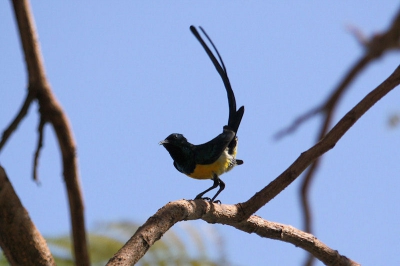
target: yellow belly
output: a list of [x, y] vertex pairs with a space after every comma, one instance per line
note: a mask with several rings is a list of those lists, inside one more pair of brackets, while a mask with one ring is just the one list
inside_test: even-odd
[[211, 164], [205, 165], [198, 164], [194, 170], [193, 173], [187, 175], [190, 177], [197, 179], [211, 179], [213, 176], [215, 174], [219, 176], [228, 171], [233, 167], [232, 163], [231, 163], [233, 158], [230, 154], [229, 156], [226, 151], [224, 151], [217, 161]]

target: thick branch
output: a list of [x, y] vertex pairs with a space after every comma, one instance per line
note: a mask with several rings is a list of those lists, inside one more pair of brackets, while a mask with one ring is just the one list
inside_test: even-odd
[[337, 251], [333, 250], [311, 235], [289, 226], [277, 223], [267, 221], [257, 216], [250, 216], [248, 219], [240, 221], [231, 218], [241, 216], [242, 212], [239, 206], [214, 204], [201, 200], [188, 201], [184, 200], [169, 203], [147, 220], [145, 224], [138, 229], [132, 237], [114, 256], [106, 265], [111, 266], [134, 265], [156, 241], [176, 223], [180, 221], [202, 219], [210, 223], [219, 223], [229, 225], [248, 233], [254, 233], [262, 237], [284, 241], [294, 245], [310, 252], [327, 265], [359, 265], [345, 257], [340, 255]]
[[22, 205], [11, 184], [3, 168], [0, 165], [0, 246], [11, 265], [56, 265], [45, 240], [32, 222], [26, 210]]
[[60, 105], [53, 94], [50, 86], [46, 78], [44, 67], [33, 19], [28, 0], [13, 0], [16, 21], [17, 21], [29, 78], [29, 84], [28, 89], [31, 94], [35, 96], [39, 103], [42, 127], [47, 122], [51, 124], [56, 134], [62, 156], [63, 168], [63, 173], [68, 195], [73, 235], [75, 260], [78, 265], [90, 265], [87, 249], [87, 244], [84, 220], [84, 211], [83, 200], [78, 173], [76, 154], [76, 147], [69, 122]]

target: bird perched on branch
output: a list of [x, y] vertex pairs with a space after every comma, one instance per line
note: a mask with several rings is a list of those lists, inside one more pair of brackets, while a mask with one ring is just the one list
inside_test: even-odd
[[[197, 30], [194, 26], [190, 26], [191, 31], [200, 43], [211, 60], [222, 79], [227, 93], [229, 109], [229, 113], [228, 124], [223, 127], [223, 132], [210, 141], [200, 145], [191, 144], [182, 134], [174, 133], [170, 135], [164, 140], [160, 142], [167, 150], [174, 161], [173, 164], [178, 171], [192, 178], [199, 179], [210, 179], [214, 182], [212, 186], [204, 191], [197, 195], [195, 199], [204, 199], [213, 202], [220, 202], [215, 200], [216, 198], [225, 187], [225, 183], [219, 178], [220, 175], [231, 170], [234, 166], [243, 164], [243, 161], [236, 158], [238, 140], [236, 135], [244, 112], [244, 105], [236, 111], [236, 101], [227, 73], [224, 63], [217, 49], [205, 31], [200, 27], [201, 30], [213, 47], [218, 57], [219, 62], [204, 41]], [[211, 199], [207, 197], [202, 198], [204, 194], [216, 188], [219, 185], [219, 190]]]

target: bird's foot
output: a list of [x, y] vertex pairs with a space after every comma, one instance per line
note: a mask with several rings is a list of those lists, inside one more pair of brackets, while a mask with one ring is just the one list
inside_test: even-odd
[[200, 197], [198, 196], [194, 199], [197, 200], [195, 199], [200, 199], [208, 201], [210, 201], [212, 200], [208, 197]]
[[197, 199], [201, 199], [207, 201], [211, 202], [209, 203], [214, 203], [221, 204], [221, 202], [222, 201], [218, 200], [213, 201], [211, 198], [207, 197], [196, 197], [195, 200]]

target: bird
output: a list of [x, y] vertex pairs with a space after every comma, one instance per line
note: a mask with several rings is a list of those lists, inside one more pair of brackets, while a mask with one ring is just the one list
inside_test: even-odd
[[[218, 200], [216, 200], [217, 196], [224, 190], [225, 184], [220, 178], [221, 175], [229, 171], [237, 165], [242, 165], [244, 160], [236, 159], [237, 147], [238, 143], [237, 132], [244, 113], [244, 105], [236, 110], [236, 100], [230, 83], [225, 65], [215, 45], [202, 27], [199, 27], [202, 32], [214, 49], [218, 57], [218, 61], [197, 30], [195, 26], [190, 26], [190, 30], [199, 42], [209, 57], [223, 81], [227, 94], [229, 110], [228, 124], [223, 127], [223, 132], [211, 140], [203, 144], [195, 145], [189, 142], [182, 134], [176, 133], [171, 134], [164, 140], [159, 142], [169, 153], [173, 160], [174, 167], [180, 172], [192, 178], [201, 180], [210, 179], [213, 181], [213, 185], [209, 188], [197, 195], [194, 199], [201, 199], [216, 203], [222, 203]], [[203, 197], [206, 193], [218, 187], [219, 188], [216, 194], [211, 198], [207, 197]]]

